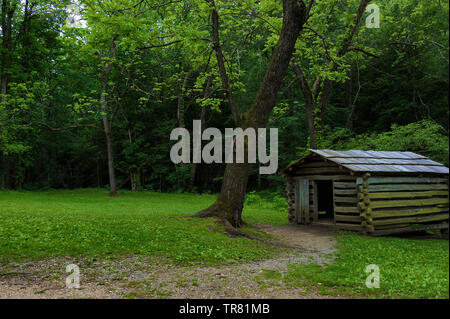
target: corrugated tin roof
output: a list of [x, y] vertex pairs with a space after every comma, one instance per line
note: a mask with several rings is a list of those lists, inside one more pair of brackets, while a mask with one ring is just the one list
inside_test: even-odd
[[[311, 150], [311, 154], [306, 157], [316, 154], [348, 169], [354, 172], [381, 172], [408, 173], [426, 173], [449, 174], [449, 169], [442, 164], [431, 160], [424, 156], [416, 154], [412, 152], [373, 151], [352, 150], [348, 151], [320, 150]], [[301, 165], [300, 160], [287, 167], [283, 172], [293, 165]]]

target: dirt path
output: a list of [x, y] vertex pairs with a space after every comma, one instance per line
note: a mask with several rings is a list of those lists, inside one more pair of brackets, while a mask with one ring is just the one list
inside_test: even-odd
[[[330, 261], [328, 256], [334, 252], [335, 238], [330, 230], [318, 227], [308, 227], [293, 225], [274, 226], [270, 225], [259, 225], [259, 229], [274, 236], [280, 241], [299, 247], [299, 249], [284, 250], [275, 258], [235, 265], [226, 265], [211, 267], [194, 267], [176, 266], [165, 260], [140, 256], [135, 256], [109, 260], [81, 260], [55, 259], [11, 265], [6, 269], [0, 269], [0, 298], [259, 298], [328, 298], [317, 293], [317, 289], [306, 285], [302, 287], [292, 287], [282, 280], [288, 269], [289, 263], [326, 263]], [[80, 266], [80, 289], [69, 289], [65, 287], [65, 278], [69, 275], [65, 271], [65, 264], [74, 263]]]
[[271, 234], [283, 242], [300, 247], [309, 251], [315, 251], [325, 253], [330, 253], [334, 252], [334, 246], [336, 242], [334, 235], [334, 231], [329, 228], [318, 226], [309, 226], [290, 224], [280, 226], [266, 225], [261, 225], [257, 226], [258, 230]]

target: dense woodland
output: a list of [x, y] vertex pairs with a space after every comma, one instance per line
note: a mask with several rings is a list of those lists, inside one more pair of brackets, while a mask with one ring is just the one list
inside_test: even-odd
[[[200, 119], [204, 127], [237, 127], [253, 105], [279, 41], [283, 22], [283, 1], [271, 0], [212, 1], [198, 0], [134, 0], [79, 1], [1, 0], [0, 189], [37, 189], [99, 187], [170, 192], [220, 192], [226, 164], [173, 164], [170, 159], [170, 131], [178, 126], [192, 129], [192, 120]], [[291, 59], [286, 62], [286, 77], [281, 77], [274, 107], [265, 126], [279, 128], [279, 171], [311, 148], [395, 150], [416, 152], [448, 165], [449, 106], [448, 102], [449, 38], [449, 1], [431, 0], [376, 0], [380, 12], [380, 28], [367, 28], [365, 7], [374, 1], [354, 0], [305, 0], [304, 14]], [[258, 175], [258, 168], [255, 164], [249, 171], [248, 190], [284, 191], [284, 180], [278, 175]]]

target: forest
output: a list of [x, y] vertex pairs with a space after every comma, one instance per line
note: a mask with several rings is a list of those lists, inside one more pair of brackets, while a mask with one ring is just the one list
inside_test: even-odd
[[[72, 3], [65, 1], [3, 0], [2, 5], [0, 135], [0, 187], [6, 189], [48, 189], [102, 187], [117, 189], [218, 193], [226, 166], [218, 164], [173, 164], [170, 160], [170, 131], [177, 126], [192, 129], [193, 120], [201, 120], [205, 127], [235, 127], [232, 109], [244, 114], [250, 108], [262, 81], [280, 33], [282, 1], [216, 1], [222, 64], [216, 58], [209, 2], [205, 1], [84, 1]], [[280, 89], [266, 126], [279, 128], [279, 170], [300, 157], [310, 148], [396, 150], [417, 152], [448, 166], [448, 2], [409, 0], [378, 1], [380, 28], [367, 28], [365, 24], [370, 11], [357, 12], [360, 5], [370, 1], [331, 0], [315, 2], [300, 33], [284, 80], [280, 80]], [[258, 167], [251, 167], [248, 189], [284, 192], [282, 179], [275, 175], [258, 175]], [[222, 68], [226, 74], [228, 83], [223, 81]]]
[[[449, 298], [448, 244], [449, 88], [449, 1], [434, 0], [1, 0], [0, 51], [0, 298], [334, 298]], [[415, 238], [363, 236], [356, 233], [293, 223], [289, 210], [298, 212], [299, 192], [280, 172], [312, 150], [414, 152], [418, 161], [429, 159], [444, 165], [439, 176], [405, 175], [380, 177], [389, 186], [369, 185], [370, 173], [329, 180], [331, 200], [307, 193], [321, 183], [303, 179], [303, 202], [319, 202], [331, 210], [335, 202], [334, 186], [339, 188], [344, 211], [342, 219], [354, 221], [367, 230], [372, 222], [372, 206], [380, 218], [375, 221], [382, 231], [394, 224], [401, 228], [423, 222], [425, 226]], [[171, 151], [176, 142], [171, 133], [178, 128], [191, 133], [192, 140], [187, 151], [194, 158], [202, 156], [196, 141], [207, 128], [251, 130], [277, 131], [277, 171], [272, 174], [261, 173], [266, 164], [251, 162], [248, 155], [240, 162], [173, 161]], [[373, 264], [381, 270], [381, 287], [369, 284], [366, 278]], [[73, 276], [65, 277], [69, 271], [82, 272], [81, 290]], [[250, 149], [250, 139], [242, 139], [242, 149]], [[434, 221], [440, 228], [426, 228]], [[383, 193], [368, 192], [385, 187]], [[267, 138], [266, 150], [273, 147]], [[321, 213], [315, 204], [316, 217]]]

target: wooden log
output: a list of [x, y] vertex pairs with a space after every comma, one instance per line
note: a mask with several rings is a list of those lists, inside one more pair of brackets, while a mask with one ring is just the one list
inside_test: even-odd
[[356, 185], [355, 183], [347, 182], [334, 182], [334, 188], [341, 189], [343, 188], [354, 189], [356, 190]]
[[[444, 184], [388, 184], [384, 185], [368, 185], [368, 192], [379, 192], [402, 191], [417, 191], [424, 190], [422, 191], [437, 190], [448, 190], [448, 185]], [[360, 192], [362, 189], [361, 184], [358, 187]]]
[[342, 207], [336, 206], [334, 209], [335, 213], [344, 213], [342, 214], [349, 213], [360, 213], [360, 211], [356, 205], [353, 207]]
[[427, 206], [441, 204], [449, 204], [449, 198], [431, 198], [429, 199], [420, 199], [402, 200], [398, 200], [376, 201], [371, 201], [369, 206], [373, 209], [379, 208], [402, 207], [414, 207]]
[[447, 196], [450, 194], [446, 191], [421, 191], [417, 192], [386, 192], [372, 193], [368, 193], [366, 196], [371, 199], [379, 199], [400, 198], [413, 198], [422, 197], [443, 196]]
[[360, 225], [352, 224], [340, 223], [336, 223], [335, 226], [336, 228], [345, 230], [349, 230], [362, 232], [366, 230]]
[[440, 224], [426, 225], [411, 226], [409, 227], [395, 228], [376, 231], [370, 234], [372, 236], [382, 236], [391, 234], [395, 234], [409, 232], [421, 231], [425, 230], [440, 229], [448, 229], [450, 224], [446, 223], [438, 223]]
[[443, 213], [445, 214], [441, 214], [422, 216], [411, 217], [397, 218], [392, 218], [375, 220], [374, 219], [372, 223], [375, 227], [379, 225], [387, 225], [398, 224], [411, 223], [409, 224], [416, 223], [420, 223], [436, 221], [441, 221], [448, 220], [449, 218], [449, 214], [447, 213]]
[[[449, 180], [445, 178], [431, 177], [369, 177], [367, 181], [370, 184], [405, 184], [409, 183], [424, 184], [445, 183]], [[363, 183], [363, 179], [358, 177], [357, 182], [358, 186]]]
[[355, 195], [355, 197], [344, 197], [336, 196], [335, 198], [335, 202], [338, 203], [355, 203], [355, 206], [358, 201], [358, 199]]
[[356, 187], [353, 189], [337, 189], [335, 190], [335, 194], [339, 196], [340, 195], [355, 195], [356, 197], [357, 191]]
[[334, 178], [333, 181], [336, 182], [351, 182], [355, 184], [356, 186], [356, 178], [353, 176], [348, 176], [348, 178], [344, 178], [337, 176], [339, 177]]
[[342, 171], [341, 174], [337, 175], [333, 174], [326, 174], [316, 175], [310, 174], [312, 175], [293, 176], [292, 178], [296, 180], [302, 179], [319, 180], [347, 180], [356, 181], [356, 178], [352, 176], [348, 175], [342, 175]]
[[344, 215], [336, 214], [335, 217], [336, 222], [346, 222], [355, 223], [359, 225], [361, 224], [362, 220], [361, 216], [355, 215]]
[[386, 210], [373, 210], [370, 215], [374, 218], [400, 217], [407, 216], [425, 215], [428, 214], [448, 212], [449, 210], [448, 208], [430, 207], [424, 207], [426, 208], [408, 209]]
[[400, 224], [390, 225], [380, 225], [376, 226], [376, 227], [375, 231], [379, 230], [390, 229], [396, 228], [397, 229], [405, 227], [409, 227], [412, 225], [408, 223], [404, 224]]
[[374, 232], [375, 230], [375, 229], [373, 225], [368, 223], [367, 221], [363, 221], [361, 224], [363, 227], [365, 231], [365, 232], [370, 233]]

